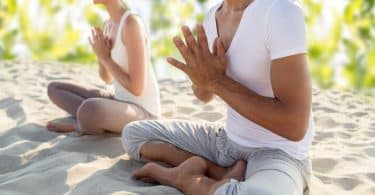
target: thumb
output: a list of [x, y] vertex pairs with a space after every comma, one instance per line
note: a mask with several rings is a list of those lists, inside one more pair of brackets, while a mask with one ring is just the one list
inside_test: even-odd
[[219, 60], [225, 61], [226, 59], [226, 55], [223, 43], [220, 37], [219, 39], [218, 37], [216, 45], [217, 49], [216, 48], [217, 52], [217, 56], [221, 59]]
[[212, 49], [213, 47], [212, 52], [213, 50], [213, 55], [215, 55], [216, 57], [217, 53], [217, 45], [219, 37], [218, 39], [218, 36], [215, 40]]

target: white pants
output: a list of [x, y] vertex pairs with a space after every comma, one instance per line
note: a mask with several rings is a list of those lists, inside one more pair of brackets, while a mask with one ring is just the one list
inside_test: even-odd
[[226, 167], [233, 165], [236, 161], [241, 160], [247, 161], [246, 180], [241, 182], [233, 179], [219, 187], [215, 193], [218, 195], [239, 194], [248, 195], [297, 195], [308, 194], [308, 185], [311, 169], [311, 164], [309, 158], [302, 161], [295, 159], [279, 149], [265, 148], [250, 148], [239, 145], [230, 140], [221, 126], [211, 123], [196, 123], [188, 121], [178, 120], [150, 120], [148, 121], [138, 121], [130, 123], [124, 128], [122, 136], [123, 145], [128, 155], [137, 160], [140, 160], [140, 149], [144, 143], [151, 141], [163, 141], [174, 145], [181, 149], [203, 157], [221, 166]]

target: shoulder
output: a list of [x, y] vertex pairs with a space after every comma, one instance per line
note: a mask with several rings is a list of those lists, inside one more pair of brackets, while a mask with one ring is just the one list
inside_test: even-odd
[[270, 18], [275, 18], [273, 19], [282, 18], [287, 18], [294, 17], [303, 18], [303, 14], [301, 6], [301, 2], [298, 0], [274, 0], [270, 2], [271, 4], [268, 11], [268, 14]]
[[124, 22], [123, 29], [123, 38], [125, 38], [128, 36], [126, 35], [131, 35], [131, 37], [135, 36], [144, 35], [144, 36], [146, 35], [145, 28], [144, 24], [142, 20], [138, 15], [134, 14], [130, 14], [126, 19]]
[[129, 28], [143, 28], [144, 25], [142, 20], [139, 15], [133, 14], [131, 14], [126, 18], [125, 23], [126, 25], [125, 26]]

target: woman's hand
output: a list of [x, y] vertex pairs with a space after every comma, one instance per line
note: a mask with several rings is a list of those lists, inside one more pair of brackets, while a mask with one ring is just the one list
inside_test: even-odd
[[185, 60], [185, 64], [175, 59], [170, 57], [167, 59], [169, 63], [186, 73], [190, 78], [196, 87], [209, 92], [213, 92], [215, 83], [219, 80], [226, 77], [226, 72], [227, 60], [222, 42], [219, 37], [215, 40], [214, 49], [213, 53], [210, 52], [208, 45], [207, 38], [202, 25], [197, 25], [196, 29], [198, 35], [197, 41], [192, 34], [189, 28], [185, 26], [181, 28], [185, 38], [186, 44], [178, 37], [174, 37], [174, 42], [179, 51]]
[[99, 63], [106, 67], [105, 62], [111, 58], [111, 55], [112, 43], [110, 39], [105, 37], [103, 34], [102, 30], [99, 28], [96, 27], [92, 29], [92, 34], [90, 38], [89, 37], [89, 41], [98, 59]]

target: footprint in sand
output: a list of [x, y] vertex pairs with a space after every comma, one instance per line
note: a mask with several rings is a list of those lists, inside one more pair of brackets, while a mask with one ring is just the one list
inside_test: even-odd
[[6, 173], [15, 171], [19, 169], [20, 169], [21, 162], [21, 158], [17, 156], [7, 155], [0, 155], [0, 175], [6, 174]]
[[223, 116], [224, 118], [224, 115], [220, 113], [216, 112], [199, 112], [201, 113], [194, 114], [193, 117], [205, 120], [212, 122], [213, 122], [220, 120]]
[[178, 106], [177, 108], [177, 112], [180, 113], [186, 114], [190, 114], [196, 111], [197, 110], [191, 107]]
[[318, 140], [322, 141], [330, 139], [334, 136], [334, 133], [332, 132], [325, 132], [319, 131], [321, 132], [317, 132], [315, 136], [315, 139]]
[[375, 158], [375, 148], [367, 148], [364, 150], [366, 153], [366, 154], [374, 158]]
[[351, 115], [357, 117], [362, 117], [368, 115], [368, 113], [362, 112], [354, 112], [356, 113], [352, 113]]
[[366, 131], [365, 134], [367, 136], [371, 138], [371, 139], [375, 137], [375, 131], [371, 130], [372, 131]]
[[353, 136], [351, 134], [343, 132], [340, 132], [336, 133], [337, 136], [343, 139], [349, 139]]
[[366, 175], [371, 181], [375, 182], [375, 173], [367, 173]]
[[336, 113], [337, 111], [333, 109], [326, 107], [321, 107], [316, 110], [321, 110], [325, 112], [326, 113]]
[[349, 129], [357, 129], [358, 127], [358, 125], [354, 123], [345, 123], [343, 124], [344, 128]]
[[338, 124], [334, 119], [333, 119], [329, 117], [319, 117], [321, 118], [317, 118], [316, 121], [317, 126], [324, 126], [326, 128], [332, 128], [339, 125]]
[[161, 103], [161, 104], [165, 105], [163, 104], [173, 104], [176, 102], [173, 100], [162, 100]]
[[174, 113], [175, 112], [171, 111], [169, 112], [165, 112], [161, 115], [164, 117], [168, 118], [173, 117]]
[[207, 105], [203, 107], [203, 110], [206, 111], [213, 111], [214, 109], [215, 108], [211, 105]]
[[315, 158], [317, 159], [312, 159], [312, 164], [315, 172], [316, 171], [322, 173], [326, 173], [334, 169], [334, 168], [337, 164], [338, 163], [337, 160], [325, 158]]
[[352, 190], [361, 183], [362, 183], [359, 179], [355, 179], [351, 177], [346, 177], [342, 178], [334, 179], [333, 182], [334, 183], [339, 186], [340, 186], [340, 188], [348, 191]]

